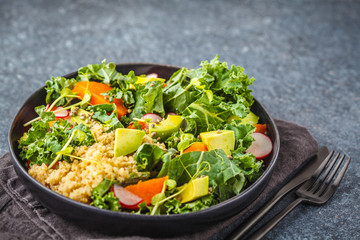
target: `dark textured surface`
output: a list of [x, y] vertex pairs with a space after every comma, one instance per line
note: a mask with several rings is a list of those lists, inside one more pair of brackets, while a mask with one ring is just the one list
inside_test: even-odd
[[358, 239], [360, 219], [359, 195], [360, 169], [359, 157], [360, 99], [360, 1], [354, 1], [176, 1], [20, 1], [0, 0], [0, 154], [7, 152], [7, 134], [10, 121], [26, 98], [52, 76], [63, 75], [89, 63], [99, 63], [103, 58], [115, 62], [149, 62], [164, 63], [196, 68], [201, 60], [211, 59], [218, 53], [223, 61], [245, 67], [247, 73], [257, 79], [252, 88], [257, 99], [263, 103], [273, 117], [296, 122], [307, 127], [321, 145], [333, 146], [348, 153], [353, 159], [347, 173], [334, 197], [325, 205], [321, 207], [302, 205], [295, 210], [265, 237], [271, 239]]

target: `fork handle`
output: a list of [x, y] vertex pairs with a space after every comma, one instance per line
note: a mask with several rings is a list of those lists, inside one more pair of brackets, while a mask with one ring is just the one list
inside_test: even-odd
[[295, 200], [274, 217], [265, 224], [258, 229], [255, 233], [250, 236], [247, 240], [257, 240], [262, 238], [263, 237], [275, 226], [289, 213], [305, 199], [302, 198], [298, 198]]
[[229, 239], [235, 240], [240, 239], [254, 226], [269, 212], [272, 208], [288, 191], [289, 190], [285, 191], [284, 189], [281, 189], [273, 198], [273, 199], [263, 206], [250, 220], [246, 221], [246, 222], [242, 228], [234, 231], [230, 237], [229, 235]]

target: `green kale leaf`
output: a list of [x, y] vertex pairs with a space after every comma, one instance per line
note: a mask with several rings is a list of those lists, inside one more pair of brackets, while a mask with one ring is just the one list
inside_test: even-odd
[[173, 148], [169, 148], [167, 152], [162, 157], [162, 163], [161, 168], [157, 176], [158, 178], [166, 176], [169, 170], [171, 160], [175, 155], [177, 152], [177, 150]]
[[[66, 88], [71, 89], [73, 89], [77, 80], [73, 78], [71, 79], [67, 79], [63, 77], [52, 77], [51, 80], [46, 81], [46, 85], [45, 89], [47, 93], [46, 98], [46, 102], [47, 104], [51, 104], [53, 102], [61, 96], [62, 96], [62, 90]], [[69, 104], [72, 101], [73, 97], [64, 97], [59, 100], [56, 104], [56, 106], [65, 106]]]
[[61, 119], [61, 120], [55, 122], [52, 128], [50, 128], [48, 122], [41, 120], [34, 122], [28, 132], [23, 135], [20, 139], [19, 143], [19, 147], [21, 150], [20, 157], [24, 160], [29, 160], [31, 164], [36, 164], [41, 165], [42, 163], [49, 164], [55, 159], [58, 151], [60, 151], [67, 141], [67, 140], [70, 135], [70, 126], [71, 126], [69, 122]]
[[241, 191], [244, 185], [245, 178], [240, 168], [227, 157], [223, 150], [218, 149], [207, 152], [191, 152], [183, 154], [171, 160], [168, 172], [169, 178], [175, 180], [178, 184], [180, 186], [190, 181], [191, 177], [205, 175], [209, 176], [209, 186], [212, 187], [217, 199], [221, 201], [233, 196]]
[[100, 184], [95, 187], [92, 191], [91, 199], [93, 200], [90, 205], [103, 209], [108, 209], [114, 211], [120, 211], [121, 207], [119, 200], [117, 197], [115, 197], [113, 192], [109, 192], [110, 187], [115, 183], [115, 181], [104, 179]]
[[101, 64], [90, 64], [84, 67], [81, 67], [78, 71], [78, 77], [81, 81], [98, 80], [104, 83], [109, 85], [113, 81], [121, 77], [122, 75], [123, 74], [117, 72], [116, 70], [116, 66], [114, 63], [110, 63], [106, 64], [106, 60], [104, 59]]
[[202, 210], [210, 207], [218, 203], [218, 202], [214, 197], [212, 194], [210, 194], [191, 202], [183, 204], [180, 201], [175, 198], [169, 200], [164, 203], [163, 206], [164, 210], [161, 210], [169, 214], [177, 214], [188, 213]]
[[172, 112], [180, 114], [185, 110], [185, 108], [198, 98], [201, 93], [194, 86], [190, 84], [190, 81], [187, 76], [189, 70], [185, 68], [182, 68], [176, 72], [172, 75], [163, 91], [164, 97], [164, 106], [167, 112]]
[[239, 151], [235, 151], [232, 153], [233, 161], [239, 167], [249, 183], [254, 182], [259, 177], [263, 174], [264, 170], [263, 165], [263, 161], [261, 160], [257, 160], [254, 155], [253, 155], [249, 153], [242, 153]]
[[163, 156], [163, 155], [167, 153], [167, 151], [163, 150], [157, 146], [155, 145], [145, 143], [145, 144], [141, 145], [136, 152], [135, 157], [135, 159], [137, 163], [137, 167], [138, 171], [153, 171], [155, 167], [161, 160]]
[[133, 110], [130, 116], [131, 119], [136, 118], [141, 118], [144, 114], [149, 113], [154, 113], [158, 114], [163, 117], [165, 116], [165, 113], [163, 101], [163, 95], [162, 91], [164, 83], [164, 81], [159, 79], [155, 81], [150, 81], [145, 84], [139, 83], [141, 84], [135, 84], [136, 94], [135, 98], [136, 102]]
[[214, 81], [210, 89], [214, 92], [214, 95], [225, 97], [227, 103], [229, 100], [232, 104], [243, 105], [236, 108], [243, 109], [243, 111], [237, 112], [233, 112], [234, 114], [241, 118], [245, 117], [249, 111], [249, 107], [253, 104], [253, 98], [251, 94], [252, 90], [247, 88], [256, 80], [253, 78], [249, 78], [244, 72], [244, 68], [237, 66], [232, 65], [229, 70], [226, 62], [219, 62], [219, 56], [217, 56], [209, 62], [204, 60], [201, 64], [202, 70], [208, 74], [214, 77]]
[[224, 123], [232, 114], [231, 109], [227, 106], [222, 104], [223, 98], [215, 96], [211, 99], [209, 99], [208, 95], [202, 95], [202, 97], [189, 105], [184, 111], [182, 116], [185, 118], [187, 125], [184, 131], [197, 135], [202, 132], [212, 131], [223, 128]]
[[113, 102], [115, 98], [118, 99], [122, 100], [123, 103], [125, 107], [129, 108], [133, 108], [135, 104], [135, 96], [133, 86], [134, 86], [137, 79], [133, 71], [129, 71], [128, 75], [123, 75], [119, 76], [111, 81], [111, 86], [113, 89], [101, 95], [107, 96], [110, 102]]
[[79, 146], [84, 145], [89, 146], [95, 143], [95, 139], [89, 127], [83, 124], [79, 124], [72, 128], [72, 132], [74, 132], [76, 129], [80, 131], [76, 131], [75, 137], [73, 138], [72, 143], [77, 146]]
[[173, 132], [171, 136], [167, 139], [166, 139], [165, 143], [167, 144], [168, 148], [172, 148], [176, 149], [181, 152], [185, 150], [187, 148], [193, 143], [200, 140], [196, 138], [195, 137], [193, 134], [189, 133], [185, 133], [181, 130], [180, 130], [176, 132]]
[[116, 109], [116, 105], [114, 104], [100, 104], [98, 105], [88, 106], [87, 110], [94, 113], [95, 114], [91, 117], [95, 120], [97, 120], [103, 124], [104, 126], [109, 128], [107, 132], [114, 130], [118, 128], [122, 128], [124, 127], [120, 121], [119, 121]]
[[229, 124], [225, 124], [224, 130], [230, 130], [234, 131], [235, 139], [235, 148], [237, 152], [241, 153], [245, 152], [246, 149], [250, 147], [250, 146], [254, 140], [251, 134], [255, 131], [255, 127], [253, 125], [249, 124], [241, 124], [241, 121], [235, 120], [234, 120]]
[[[19, 139], [19, 149], [21, 149], [20, 156], [23, 160], [29, 160], [31, 164], [36, 164], [40, 165], [43, 163], [50, 165], [57, 156], [57, 153], [61, 151], [69, 139], [75, 129], [79, 130], [71, 143], [72, 146], [89, 145], [93, 144], [95, 141], [88, 127], [82, 124], [72, 128], [72, 125], [68, 121], [61, 119], [54, 122], [52, 127], [50, 129], [48, 121], [55, 121], [55, 116], [53, 112], [45, 112], [45, 106], [40, 106], [35, 108], [35, 111], [40, 115], [41, 119], [32, 123], [32, 127]], [[65, 156], [64, 159], [70, 161], [69, 157]], [[73, 148], [68, 148], [67, 151]]]
[[234, 115], [240, 118], [244, 118], [250, 111], [250, 107], [253, 103], [252, 90], [247, 88], [256, 79], [247, 77], [249, 76], [244, 73], [244, 69], [233, 65], [229, 69], [226, 62], [220, 62], [218, 55], [209, 62], [205, 60], [200, 64], [201, 68], [189, 70], [183, 68], [174, 73], [167, 83], [168, 86], [164, 89], [164, 103], [166, 111], [172, 111], [181, 114], [185, 117], [187, 125], [185, 131], [196, 135], [204, 131], [209, 131], [219, 129], [226, 121], [229, 117]]

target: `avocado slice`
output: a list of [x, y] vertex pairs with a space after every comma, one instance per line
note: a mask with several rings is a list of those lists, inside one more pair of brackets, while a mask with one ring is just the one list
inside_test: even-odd
[[131, 153], [134, 152], [141, 146], [144, 135], [145, 137], [145, 132], [141, 130], [136, 129], [118, 128], [115, 131], [115, 140], [114, 153], [115, 157], [123, 156]]
[[204, 196], [208, 194], [209, 182], [209, 178], [210, 177], [206, 176], [205, 177], [197, 178], [192, 180], [188, 183], [178, 188], [179, 191], [183, 189], [184, 189], [184, 191], [180, 193], [179, 198], [182, 204], [183, 203], [184, 203], [192, 201], [196, 199]]
[[182, 117], [178, 115], [168, 115], [166, 119], [158, 123], [153, 123], [149, 124], [149, 133], [151, 137], [152, 135], [154, 139], [160, 137], [160, 140], [163, 141], [170, 137], [172, 133], [178, 131], [183, 121]]
[[207, 132], [200, 133], [200, 137], [203, 143], [204, 143], [208, 146], [209, 150], [220, 149], [224, 150], [225, 154], [227, 155], [231, 155], [231, 150], [234, 150], [235, 144], [235, 136], [233, 131], [231, 130], [223, 130], [219, 131], [215, 131]]
[[235, 119], [236, 120], [241, 120], [241, 123], [244, 124], [248, 123], [253, 125], [258, 123], [259, 119], [259, 117], [252, 112], [250, 111], [246, 116], [246, 117], [242, 119], [239, 117], [235, 115], [232, 116], [228, 118], [227, 122], [229, 123], [233, 120]]
[[77, 109], [79, 110], [75, 111], [75, 107], [73, 107], [72, 109], [71, 107], [71, 112], [74, 112], [75, 115], [71, 117], [72, 122], [74, 123], [81, 124], [81, 123], [89, 127], [90, 123], [88, 120], [91, 115], [91, 113], [83, 109], [79, 108]]

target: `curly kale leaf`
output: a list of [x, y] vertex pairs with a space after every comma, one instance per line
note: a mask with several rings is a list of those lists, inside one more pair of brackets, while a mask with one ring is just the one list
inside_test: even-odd
[[231, 111], [228, 107], [221, 104], [223, 99], [215, 96], [212, 100], [206, 95], [202, 95], [202, 97], [191, 104], [185, 109], [182, 116], [185, 118], [187, 125], [184, 131], [194, 134], [195, 136], [202, 132], [213, 131], [222, 128], [223, 123], [232, 115]]
[[[20, 156], [23, 160], [29, 160], [31, 164], [36, 164], [40, 165], [44, 163], [49, 165], [57, 157], [57, 153], [62, 150], [75, 128], [79, 130], [71, 144], [72, 146], [87, 145], [91, 145], [95, 141], [90, 131], [86, 126], [81, 124], [74, 128], [72, 126], [68, 121], [61, 119], [54, 122], [52, 127], [50, 129], [48, 121], [55, 121], [55, 115], [51, 112], [45, 112], [45, 106], [40, 106], [35, 109], [38, 114], [40, 115], [41, 119], [32, 123], [32, 127], [19, 139], [19, 149], [21, 149]], [[65, 160], [69, 160], [69, 157], [65, 157]]]
[[110, 102], [113, 102], [115, 98], [116, 99], [121, 99], [126, 108], [133, 108], [135, 104], [135, 90], [133, 86], [134, 86], [137, 79], [137, 78], [132, 70], [126, 75], [120, 75], [113, 79], [110, 83], [110, 85], [113, 89], [101, 95], [106, 96], [107, 96]]
[[189, 72], [189, 70], [185, 68], [181, 68], [181, 69], [174, 73], [171, 77], [167, 83], [167, 86], [163, 89], [164, 106], [167, 112], [172, 112], [180, 114], [185, 110], [185, 108], [198, 98], [201, 93], [191, 84], [189, 79], [187, 75]]
[[136, 101], [134, 108], [130, 116], [131, 119], [136, 118], [141, 118], [144, 114], [149, 113], [154, 113], [158, 114], [163, 117], [165, 116], [165, 113], [163, 101], [163, 95], [162, 88], [163, 90], [164, 81], [159, 79], [155, 81], [150, 81], [145, 84], [140, 83], [135, 85], [136, 93], [135, 99]]
[[87, 110], [94, 113], [94, 114], [91, 119], [97, 120], [103, 124], [104, 126], [109, 128], [107, 132], [114, 130], [118, 128], [122, 128], [124, 127], [120, 121], [119, 121], [116, 109], [116, 105], [114, 104], [100, 104], [98, 105], [88, 106]]
[[[77, 80], [73, 78], [71, 79], [67, 79], [63, 77], [52, 77], [51, 80], [46, 81], [46, 85], [45, 89], [47, 93], [46, 98], [46, 104], [50, 104], [60, 97], [62, 94], [63, 89], [67, 88], [69, 89], [73, 89]], [[69, 104], [72, 101], [73, 97], [65, 97], [56, 103], [56, 106], [65, 106]]]
[[82, 67], [78, 70], [78, 78], [82, 81], [84, 81], [97, 80], [109, 85], [110, 84], [114, 81], [122, 76], [122, 74], [117, 72], [116, 70], [116, 66], [114, 63], [110, 63], [106, 64], [106, 60], [104, 59], [101, 64], [90, 64], [86, 66]]
[[114, 193], [109, 191], [110, 187], [116, 182], [108, 179], [104, 179], [101, 183], [96, 186], [92, 191], [91, 199], [92, 199], [91, 205], [103, 209], [108, 209], [114, 211], [120, 211], [121, 207], [120, 203], [118, 198], [114, 196]]
[[241, 124], [241, 121], [233, 120], [231, 123], [225, 124], [224, 129], [226, 130], [230, 130], [234, 131], [235, 141], [235, 147], [236, 151], [241, 153], [245, 152], [246, 148], [247, 150], [255, 139], [250, 135], [256, 130], [254, 126], [250, 124]]
[[164, 103], [166, 111], [172, 111], [181, 114], [185, 117], [187, 124], [185, 131], [196, 135], [201, 132], [215, 130], [223, 125], [230, 116], [236, 116], [243, 119], [250, 111], [250, 107], [253, 103], [252, 91], [248, 87], [256, 79], [247, 77], [249, 76], [244, 73], [244, 69], [233, 65], [229, 68], [226, 62], [220, 62], [217, 56], [209, 62], [205, 60], [200, 64], [201, 68], [189, 70], [183, 68], [174, 73], [167, 83], [168, 85], [164, 90]]
[[175, 198], [171, 199], [167, 201], [163, 204], [163, 211], [167, 213], [168, 214], [177, 214], [188, 213], [202, 210], [210, 207], [218, 203], [218, 202], [214, 197], [212, 194], [210, 194], [191, 202], [183, 204], [180, 201]]
[[240, 168], [226, 156], [225, 152], [221, 148], [207, 152], [191, 152], [183, 154], [171, 160], [169, 165], [168, 172], [169, 178], [175, 180], [180, 186], [190, 181], [193, 176], [197, 174], [200, 176], [203, 175], [209, 176], [209, 186], [212, 187], [217, 200], [222, 201], [239, 193], [242, 189], [245, 182], [245, 178]]

